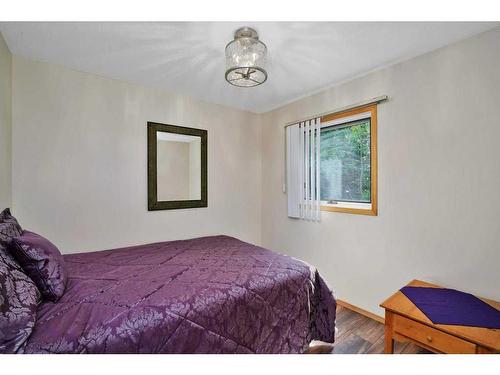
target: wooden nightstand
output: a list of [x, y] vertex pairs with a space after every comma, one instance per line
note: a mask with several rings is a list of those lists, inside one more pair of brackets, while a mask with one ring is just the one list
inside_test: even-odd
[[[434, 324], [399, 290], [380, 305], [385, 309], [385, 353], [393, 354], [394, 341], [410, 342], [436, 353], [474, 354], [485, 353], [500, 353], [500, 330], [486, 328], [451, 325]], [[411, 286], [438, 287], [439, 286], [418, 280], [414, 280], [407, 285]], [[480, 298], [485, 302], [500, 310], [500, 302]]]

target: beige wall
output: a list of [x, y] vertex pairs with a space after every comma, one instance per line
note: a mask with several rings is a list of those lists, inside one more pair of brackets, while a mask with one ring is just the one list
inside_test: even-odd
[[12, 59], [11, 54], [1, 34], [0, 35], [0, 210], [11, 206], [11, 61]]
[[[460, 43], [368, 75], [296, 102], [264, 115], [263, 134], [263, 159], [262, 240], [264, 246], [304, 259], [317, 266], [342, 299], [373, 312], [381, 314], [379, 303], [412, 278], [418, 278], [500, 299], [500, 196], [500, 116], [500, 28]], [[286, 196], [282, 191], [284, 176], [284, 123], [344, 106], [384, 94], [390, 96], [390, 101], [379, 106], [378, 129], [379, 145], [379, 215], [375, 217], [326, 212], [322, 213], [322, 222], [318, 224], [287, 218]]]
[[[222, 233], [235, 236], [254, 243], [260, 242], [261, 223], [261, 136], [258, 115], [198, 101], [178, 95], [74, 71], [54, 65], [36, 62], [13, 56], [13, 206], [22, 226], [45, 235], [54, 242], [66, 253]], [[208, 208], [147, 212], [147, 121], [208, 129]]]

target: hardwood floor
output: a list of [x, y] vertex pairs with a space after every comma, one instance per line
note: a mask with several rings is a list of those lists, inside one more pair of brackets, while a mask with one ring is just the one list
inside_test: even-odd
[[[382, 354], [384, 351], [384, 325], [378, 322], [346, 308], [339, 306], [337, 308], [337, 320], [336, 322], [338, 330], [334, 346], [333, 354]], [[426, 354], [430, 352], [411, 343], [403, 343], [395, 342], [394, 352], [400, 354]]]

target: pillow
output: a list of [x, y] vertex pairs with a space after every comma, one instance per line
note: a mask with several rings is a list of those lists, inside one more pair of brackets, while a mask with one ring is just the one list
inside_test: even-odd
[[10, 242], [13, 237], [21, 236], [22, 232], [22, 229], [15, 218], [11, 214], [9, 208], [5, 208], [0, 214], [0, 245], [7, 246]]
[[4, 246], [0, 243], [0, 353], [11, 353], [22, 352], [25, 343], [32, 331], [36, 320], [36, 312], [41, 296], [39, 290], [31, 279], [24, 273], [19, 265], [7, 252]]
[[41, 298], [40, 292], [34, 283], [24, 272], [21, 267], [7, 251], [7, 245], [11, 242], [12, 238], [22, 234], [22, 230], [16, 219], [11, 215], [10, 210], [7, 208], [0, 213], [0, 353], [14, 353], [22, 351], [25, 343], [32, 331], [36, 320], [36, 311]]
[[25, 272], [34, 282], [45, 299], [55, 302], [63, 295], [65, 288], [67, 279], [66, 266], [63, 258], [57, 247], [45, 238], [35, 233], [25, 230], [21, 235], [12, 239], [8, 250], [19, 263]]
[[18, 224], [17, 221], [12, 215], [10, 211], [10, 208], [5, 208], [0, 214], [0, 222], [6, 221], [10, 220], [16, 222], [14, 223]]

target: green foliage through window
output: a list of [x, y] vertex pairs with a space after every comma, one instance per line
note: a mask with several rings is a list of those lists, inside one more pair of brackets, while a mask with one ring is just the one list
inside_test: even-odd
[[370, 124], [370, 119], [365, 119], [343, 124], [321, 129], [321, 171], [320, 176], [321, 200], [328, 201], [344, 201], [370, 203], [371, 199]]

